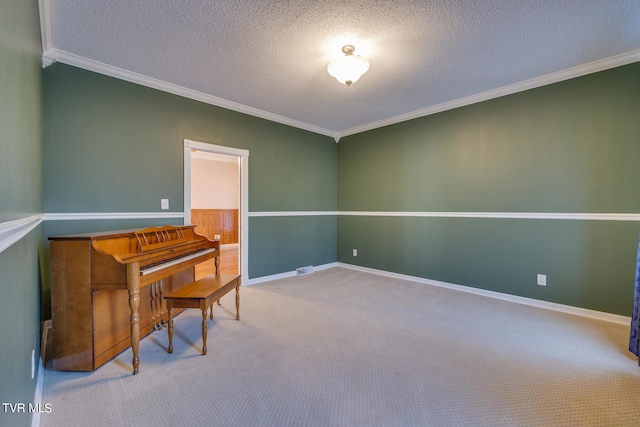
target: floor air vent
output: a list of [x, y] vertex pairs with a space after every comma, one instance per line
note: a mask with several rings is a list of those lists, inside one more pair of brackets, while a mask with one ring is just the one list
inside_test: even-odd
[[314, 270], [313, 266], [307, 266], [303, 267], [300, 267], [296, 269], [296, 274], [298, 275], [302, 275], [309, 274], [314, 272]]

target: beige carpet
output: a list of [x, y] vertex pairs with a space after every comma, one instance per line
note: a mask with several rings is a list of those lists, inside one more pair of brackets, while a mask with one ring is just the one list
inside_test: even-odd
[[640, 426], [640, 367], [627, 350], [627, 327], [406, 281], [391, 279], [340, 267], [305, 275], [241, 288], [241, 321], [234, 320], [235, 308], [233, 292], [224, 297], [209, 325], [208, 355], [201, 356], [200, 311], [191, 309], [177, 317], [173, 354], [166, 353], [167, 330], [155, 332], [140, 342], [140, 374], [131, 376], [131, 351], [126, 352], [93, 373], [57, 372], [46, 366], [42, 402], [51, 404], [52, 412], [41, 416], [41, 427], [198, 425], [209, 426]]

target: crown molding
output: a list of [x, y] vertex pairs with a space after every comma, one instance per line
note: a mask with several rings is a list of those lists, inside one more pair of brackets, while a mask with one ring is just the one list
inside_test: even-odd
[[157, 79], [106, 64], [53, 48], [46, 50], [43, 56], [44, 68], [55, 62], [59, 62], [119, 79], [198, 101], [230, 110], [275, 122], [326, 136], [335, 137], [335, 132], [255, 108], [223, 99], [194, 90], [162, 81]]
[[[40, 22], [41, 36], [42, 52], [46, 52], [50, 50], [53, 45], [52, 26], [52, 15], [51, 0], [38, 0], [38, 6]], [[51, 64], [46, 64], [44, 54], [43, 57], [43, 68]]]
[[359, 133], [394, 124], [481, 102], [563, 81], [640, 61], [640, 50], [633, 51], [585, 64], [499, 88], [472, 95], [393, 117], [338, 132], [334, 136], [336, 142], [342, 137]]
[[47, 48], [51, 45], [50, 0], [38, 0], [41, 7], [41, 22], [43, 45], [42, 63], [45, 68], [56, 62], [60, 62], [94, 72], [216, 106], [311, 132], [331, 137], [338, 143], [342, 137], [348, 136], [461, 107], [575, 78], [640, 61], [640, 50], [633, 51], [607, 58], [488, 91], [450, 101], [433, 106], [337, 132], [271, 113], [166, 82], [137, 73], [89, 59], [53, 48]]

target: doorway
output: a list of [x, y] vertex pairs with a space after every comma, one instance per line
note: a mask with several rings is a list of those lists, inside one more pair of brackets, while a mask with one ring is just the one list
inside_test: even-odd
[[[243, 275], [244, 283], [248, 283], [248, 223], [248, 151], [184, 139], [183, 143], [184, 151], [184, 224], [197, 224], [195, 232], [211, 239], [221, 240], [221, 273], [239, 273]], [[206, 262], [196, 267], [196, 277], [211, 274], [215, 269], [213, 262]]]

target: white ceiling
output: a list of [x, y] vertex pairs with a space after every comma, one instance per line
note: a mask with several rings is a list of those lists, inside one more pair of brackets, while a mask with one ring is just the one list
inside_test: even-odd
[[[366, 130], [640, 60], [640, 1], [636, 0], [317, 0], [40, 0], [44, 64], [58, 61], [337, 138]], [[342, 55], [341, 47], [353, 43], [357, 53], [370, 61], [370, 70], [350, 87], [342, 86], [325, 71], [330, 61]]]

